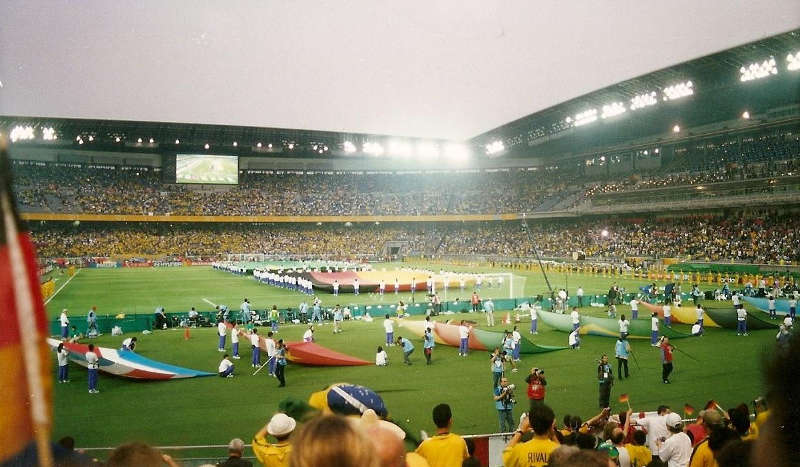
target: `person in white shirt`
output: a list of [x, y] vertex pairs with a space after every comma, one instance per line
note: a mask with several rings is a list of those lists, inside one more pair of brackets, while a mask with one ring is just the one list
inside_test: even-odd
[[664, 325], [667, 327], [671, 327], [671, 306], [668, 304], [664, 304], [663, 307], [664, 321]]
[[313, 342], [313, 336], [314, 332], [313, 325], [309, 325], [308, 329], [304, 332], [303, 339], [304, 342]]
[[97, 387], [98, 376], [99, 360], [98, 355], [94, 351], [95, 348], [93, 344], [88, 344], [88, 350], [85, 355], [85, 361], [87, 362], [88, 376], [88, 392], [92, 394], [100, 393]]
[[783, 321], [784, 326], [788, 329], [791, 330], [793, 326], [793, 321], [791, 317], [792, 316], [786, 315]]
[[659, 325], [659, 321], [657, 313], [653, 313], [651, 317], [651, 346], [658, 346]]
[[379, 347], [378, 345], [376, 354], [375, 361], [376, 366], [387, 366], [388, 362], [388, 356], [385, 350], [380, 346]]
[[432, 294], [433, 292], [433, 281], [432, 276], [429, 276], [427, 280], [426, 281], [426, 285], [428, 294]]
[[788, 301], [789, 311], [789, 316], [790, 316], [792, 320], [794, 320], [796, 315], [796, 311], [798, 299], [798, 293], [796, 290], [790, 297]]
[[394, 321], [391, 319], [389, 314], [387, 313], [384, 320], [383, 325], [385, 330], [386, 344], [388, 346], [392, 346], [394, 337], [393, 328]]
[[395, 278], [394, 287], [394, 293], [397, 295], [399, 292], [400, 287], [399, 280], [398, 278]]
[[576, 292], [576, 294], [578, 302], [578, 307], [583, 307], [583, 302], [584, 290], [579, 286]]
[[732, 303], [735, 308], [739, 308], [740, 306], [740, 298], [738, 293], [736, 292], [734, 292], [732, 296]]
[[134, 350], [136, 345], [137, 339], [136, 337], [131, 337], [124, 339], [121, 346], [121, 350], [125, 350], [132, 351]]
[[226, 341], [227, 327], [224, 321], [220, 320], [217, 325], [218, 329], [219, 342], [218, 347], [218, 352], [224, 352]]
[[416, 289], [416, 281], [415, 277], [412, 277], [411, 282], [411, 286], [410, 286], [412, 294], [413, 295]]
[[486, 316], [487, 326], [495, 326], [494, 315], [494, 304], [490, 297], [484, 303], [484, 309]]
[[232, 358], [236, 359], [240, 359], [239, 352], [239, 330], [236, 326], [236, 322], [232, 323], [231, 335], [231, 339], [232, 351], [233, 355]]
[[430, 316], [426, 316], [425, 321], [425, 329], [431, 332], [432, 333], [435, 327], [434, 323], [431, 320]]
[[66, 340], [68, 336], [69, 324], [69, 320], [67, 314], [68, 309], [64, 308], [60, 314], [61, 336], [62, 340]]
[[776, 307], [775, 300], [773, 296], [769, 296], [768, 299], [768, 304], [769, 316], [772, 320], [777, 318], [776, 311]]
[[631, 319], [634, 320], [638, 319], [638, 307], [639, 303], [638, 299], [635, 297], [630, 300], [631, 314]]
[[462, 275], [459, 280], [459, 282], [460, 290], [463, 292], [465, 290], [466, 282], [465, 278]]
[[634, 419], [631, 422], [632, 425], [637, 425], [643, 428], [647, 431], [647, 443], [653, 457], [658, 457], [663, 443], [669, 434], [666, 424], [666, 416], [671, 413], [668, 407], [663, 405], [658, 407], [657, 416], [649, 416], [644, 418]]
[[530, 333], [535, 335], [538, 334], [537, 326], [538, 322], [538, 312], [535, 306], [530, 306], [530, 310], [531, 324]]
[[630, 321], [626, 319], [625, 315], [623, 313], [618, 321], [620, 336], [623, 340], [624, 339], [629, 335], [629, 331]]
[[701, 329], [702, 330], [704, 323], [704, 310], [700, 304], [697, 304], [696, 309], [696, 323], [700, 325]]
[[359, 289], [360, 287], [359, 282], [357, 278], [354, 278], [353, 281], [354, 295], [359, 295]]
[[268, 361], [268, 368], [270, 376], [275, 376], [275, 373], [277, 361], [276, 355], [277, 351], [277, 346], [275, 341], [273, 337], [273, 332], [269, 331], [265, 340], [265, 344]]
[[580, 349], [580, 344], [579, 329], [573, 329], [569, 335], [568, 338], [568, 343], [571, 349]]
[[692, 442], [688, 435], [682, 430], [683, 424], [680, 416], [675, 413], [668, 413], [665, 419], [665, 423], [670, 435], [663, 443], [658, 454], [662, 461], [666, 462], [669, 467], [688, 467], [692, 453]]
[[521, 342], [522, 337], [519, 331], [517, 326], [515, 325], [512, 332], [512, 337], [514, 345], [514, 349], [512, 354], [513, 362], [520, 362]]
[[743, 335], [748, 336], [747, 329], [747, 325], [746, 321], [747, 317], [747, 313], [744, 307], [743, 307], [736, 310], [737, 314], [737, 335]]
[[69, 382], [68, 376], [69, 352], [64, 346], [63, 342], [58, 345], [56, 352], [57, 353], [58, 369], [58, 379], [59, 383], [64, 383]]
[[385, 292], [386, 284], [385, 282], [382, 278], [379, 282], [379, 295], [383, 296]]
[[218, 373], [220, 377], [226, 377], [231, 378], [235, 376], [233, 374], [234, 370], [234, 365], [228, 358], [227, 352], [223, 357], [223, 358], [219, 365], [218, 369]]
[[458, 327], [460, 342], [459, 355], [465, 358], [468, 354], [468, 344], [470, 329], [466, 324], [466, 323], [463, 319]]
[[571, 316], [572, 328], [573, 331], [579, 328], [580, 326], [580, 316], [577, 310], [577, 307], [573, 307], [572, 311], [570, 315]]
[[260, 351], [258, 330], [257, 328], [253, 328], [249, 337], [252, 349], [252, 359], [251, 364], [253, 368], [258, 368], [260, 365]]

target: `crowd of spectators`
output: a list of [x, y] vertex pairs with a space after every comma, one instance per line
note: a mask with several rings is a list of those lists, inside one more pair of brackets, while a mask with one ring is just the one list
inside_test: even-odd
[[545, 257], [571, 257], [573, 252], [584, 252], [587, 257], [600, 258], [646, 257], [651, 258], [678, 257], [704, 261], [729, 261], [775, 264], [800, 262], [800, 216], [795, 212], [781, 214], [763, 211], [745, 214], [740, 212], [726, 216], [694, 216], [655, 218], [624, 218], [608, 221], [597, 219], [528, 222], [527, 230], [519, 221], [462, 223], [452, 223], [332, 224], [144, 223], [85, 223], [78, 225], [63, 222], [31, 223], [33, 235], [40, 257], [60, 257], [160, 255], [218, 257], [227, 253], [258, 253], [288, 256], [310, 256], [336, 258], [366, 258], [383, 257], [388, 242], [401, 242], [400, 255], [425, 254], [436, 256], [453, 255], [494, 255], [514, 258], [535, 256], [534, 247]]
[[587, 176], [574, 164], [552, 167], [454, 171], [434, 173], [409, 170], [397, 172], [349, 172], [240, 170], [239, 184], [234, 186], [204, 186], [167, 183], [160, 168], [89, 164], [16, 161], [12, 164], [16, 197], [23, 210], [102, 214], [227, 216], [352, 215], [437, 215], [527, 213], [549, 209], [559, 194], [577, 193], [572, 204], [558, 208], [574, 207], [592, 200], [597, 195], [760, 178], [790, 176], [799, 172], [800, 139], [796, 136], [772, 135], [755, 139], [704, 145], [702, 149], [691, 148], [662, 161], [662, 167], [643, 172], [634, 170], [627, 175], [613, 174]]

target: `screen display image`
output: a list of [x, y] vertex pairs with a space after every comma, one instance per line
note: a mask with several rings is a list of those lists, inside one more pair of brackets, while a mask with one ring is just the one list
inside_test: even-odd
[[194, 155], [178, 154], [176, 157], [176, 183], [183, 183], [208, 184], [238, 184], [238, 157], [234, 156], [204, 155]]

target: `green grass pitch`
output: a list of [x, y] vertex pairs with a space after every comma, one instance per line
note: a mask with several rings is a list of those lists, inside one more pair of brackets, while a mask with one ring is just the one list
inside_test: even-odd
[[[277, 388], [277, 381], [264, 373], [251, 377], [249, 346], [243, 344], [234, 379], [211, 377], [162, 382], [139, 382], [101, 374], [98, 395], [88, 395], [86, 370], [71, 363], [69, 384], [54, 384], [54, 437], [73, 435], [80, 447], [115, 446], [130, 440], [142, 440], [155, 445], [187, 445], [224, 444], [235, 436], [249, 441], [287, 395], [302, 399], [336, 381], [366, 385], [382, 394], [391, 415], [416, 433], [421, 429], [434, 431], [429, 412], [436, 403], [448, 402], [454, 410], [454, 431], [464, 434], [497, 432], [497, 419], [491, 395], [491, 375], [486, 352], [473, 351], [467, 360], [457, 356], [457, 348], [437, 345], [431, 366], [425, 366], [420, 339], [415, 338], [414, 366], [403, 366], [400, 349], [389, 348], [390, 364], [388, 368], [368, 367], [315, 368], [290, 365], [286, 370], [287, 388]], [[725, 407], [748, 401], [762, 393], [761, 361], [774, 346], [774, 331], [756, 331], [748, 337], [737, 337], [734, 330], [708, 328], [706, 336], [675, 341], [676, 347], [696, 358], [698, 362], [677, 351], [672, 385], [661, 384], [659, 352], [646, 341], [631, 340], [638, 364], [631, 360], [631, 378], [616, 382], [612, 394], [612, 410], [627, 408], [616, 401], [620, 393], [628, 393], [634, 410], [651, 410], [664, 402], [679, 411], [687, 402], [699, 408], [711, 397]], [[95, 304], [100, 314], [149, 313], [162, 304], [169, 311], [185, 311], [195, 305], [200, 311], [213, 308], [207, 302], [228, 304], [235, 310], [245, 296], [260, 310], [273, 304], [296, 307], [303, 295], [256, 283], [251, 277], [241, 277], [204, 267], [152, 269], [82, 270], [47, 306], [49, 316], [56, 317], [62, 308], [69, 308], [74, 320], [85, 318], [86, 311]], [[516, 384], [519, 403], [513, 412], [517, 418], [527, 405], [524, 378], [531, 366], [545, 368], [548, 381], [546, 402], [553, 407], [559, 420], [567, 413], [587, 418], [597, 412], [596, 359], [604, 352], [613, 356], [614, 339], [586, 336], [580, 350], [567, 350], [523, 357], [519, 373], [509, 373], [511, 382]], [[192, 329], [189, 341], [184, 340], [183, 330], [156, 331], [153, 335], [139, 335], [138, 353], [154, 359], [191, 368], [215, 372], [220, 359], [214, 328]], [[316, 336], [318, 344], [370, 361], [385, 338], [380, 318], [371, 323], [345, 322], [343, 334], [333, 335], [330, 324], [318, 328]], [[604, 293], [614, 281], [631, 291], [648, 281], [573, 275], [568, 278], [570, 291], [581, 285], [587, 293]], [[541, 344], [566, 345], [567, 335], [541, 326], [539, 336], [524, 335]], [[546, 289], [540, 272], [525, 274], [525, 295], [541, 293]], [[299, 341], [304, 329], [298, 325], [283, 326], [278, 337]], [[361, 297], [342, 296], [340, 303], [375, 303], [377, 298], [363, 293]], [[117, 348], [124, 337], [101, 336], [94, 343]], [[486, 326], [483, 315], [459, 314], [438, 316], [438, 320], [466, 317]], [[564, 274], [550, 274], [554, 288], [565, 286]], [[602, 316], [602, 310], [584, 307], [580, 313]], [[325, 306], [337, 303], [331, 295], [321, 295]], [[389, 293], [384, 302], [395, 303], [395, 296]], [[58, 276], [57, 290], [67, 278]], [[617, 312], [626, 313], [629, 308], [620, 305]], [[529, 324], [524, 320], [520, 327], [525, 332]], [[497, 310], [496, 317], [505, 316], [505, 310]], [[507, 328], [498, 321], [495, 330]]]

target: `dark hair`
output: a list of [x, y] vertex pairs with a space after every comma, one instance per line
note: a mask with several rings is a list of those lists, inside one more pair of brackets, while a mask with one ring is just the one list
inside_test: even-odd
[[669, 409], [669, 406], [663, 405], [659, 405], [657, 409], [657, 413], [660, 414], [665, 411]]
[[753, 441], [734, 440], [734, 441], [727, 443], [715, 457], [718, 467], [747, 467], [751, 465], [750, 462], [751, 455], [754, 445]]
[[90, 344], [92, 343], [88, 344], [88, 349], [89, 351], [93, 351], [95, 347], [94, 348], [94, 344]]
[[438, 428], [446, 428], [449, 424], [452, 417], [452, 413], [451, 409], [449, 405], [444, 403], [438, 405], [433, 408], [432, 415], [433, 420], [435, 424]]
[[749, 429], [750, 425], [749, 414], [740, 410], [736, 409], [730, 409], [728, 412], [730, 419], [731, 425], [740, 436], [746, 435]]
[[273, 336], [273, 332], [272, 331], [268, 331], [267, 336], [269, 337]]
[[253, 333], [257, 334], [258, 332], [257, 328], [254, 327], [252, 330], [252, 334]]
[[545, 435], [552, 427], [555, 415], [552, 409], [546, 405], [541, 405], [533, 408], [530, 412], [531, 427], [536, 435]]
[[610, 439], [611, 440], [613, 444], [618, 444], [622, 443], [625, 437], [624, 433], [621, 429], [620, 431], [613, 431]]
[[635, 430], [633, 434], [633, 439], [634, 445], [644, 445], [646, 442], [646, 433], [642, 430]]
[[596, 446], [596, 439], [594, 435], [587, 433], [578, 433], [576, 440], [576, 445], [581, 449], [593, 450]]
[[75, 442], [74, 438], [70, 436], [66, 436], [58, 440], [57, 444], [69, 451], [73, 451], [74, 449]]
[[563, 422], [563, 426], [564, 424], [565, 428], [571, 428], [570, 421], [571, 423], [571, 415], [566, 414], [568, 415], [564, 415]]
[[61, 344], [60, 342], [57, 348], [57, 351], [60, 352], [64, 347], [63, 341]]
[[376, 352], [377, 353], [382, 352], [383, 350], [382, 346], [378, 346]]
[[386, 315], [385, 313], [385, 318], [388, 319], [389, 319], [390, 315], [387, 313]]
[[578, 416], [572, 416], [570, 420], [570, 426], [572, 429], [577, 431], [581, 426], [582, 425], [582, 421], [580, 417]]

